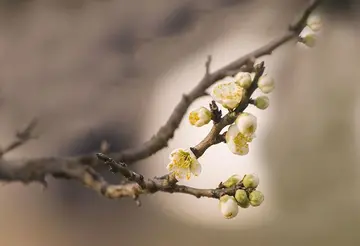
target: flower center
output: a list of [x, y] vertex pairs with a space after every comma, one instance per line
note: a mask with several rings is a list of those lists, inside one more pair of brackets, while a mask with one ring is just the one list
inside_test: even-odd
[[250, 137], [245, 136], [241, 133], [238, 133], [236, 137], [235, 137], [233, 141], [234, 141], [235, 145], [239, 147], [242, 146], [246, 146], [247, 142], [251, 142], [252, 138]]
[[180, 168], [185, 169], [190, 168], [191, 164], [192, 164], [192, 160], [190, 155], [191, 154], [184, 151], [179, 151], [179, 159], [174, 161], [175, 166], [179, 167]]
[[198, 121], [199, 121], [200, 118], [197, 112], [192, 112], [191, 114], [190, 112], [189, 119], [190, 123], [193, 124], [194, 124]]

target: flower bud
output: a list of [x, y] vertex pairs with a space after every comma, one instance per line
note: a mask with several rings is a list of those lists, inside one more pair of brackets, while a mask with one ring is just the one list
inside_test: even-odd
[[275, 87], [275, 82], [273, 78], [268, 75], [264, 74], [266, 75], [261, 76], [259, 79], [258, 83], [258, 87], [263, 93], [267, 94], [273, 91]]
[[242, 88], [246, 89], [249, 88], [252, 82], [251, 74], [246, 72], [240, 72], [236, 75], [235, 76], [236, 81]]
[[236, 174], [234, 175], [233, 175], [226, 180], [226, 181], [222, 183], [223, 186], [228, 188], [231, 187], [232, 187], [240, 183], [241, 179], [242, 178], [238, 175]]
[[234, 197], [227, 195], [225, 195], [220, 198], [219, 206], [220, 204], [220, 210], [223, 215], [226, 219], [230, 219], [236, 217], [236, 216], [238, 213], [238, 205]]
[[215, 101], [222, 105], [224, 107], [228, 109], [235, 109], [240, 103], [244, 94], [244, 90], [241, 86], [237, 84], [235, 79], [231, 77], [226, 77], [214, 86], [211, 92], [211, 95]]
[[250, 201], [245, 190], [240, 189], [238, 190], [237, 190], [235, 194], [235, 198], [238, 203], [239, 206], [243, 208], [248, 208], [250, 204]]
[[237, 127], [240, 133], [242, 133], [244, 136], [251, 137], [253, 136], [257, 128], [257, 118], [253, 115], [249, 113], [243, 112], [242, 114], [241, 112], [235, 121], [235, 124]]
[[314, 16], [310, 16], [307, 21], [307, 26], [315, 32], [317, 32], [321, 30], [322, 26], [322, 22], [320, 17], [316, 15], [312, 15]]
[[269, 98], [266, 96], [260, 96], [255, 99], [255, 105], [258, 109], [265, 110], [267, 107], [268, 109], [269, 103]]
[[251, 192], [249, 196], [250, 202], [250, 204], [254, 207], [260, 206], [264, 200], [264, 196], [260, 191], [254, 190], [256, 191]]
[[211, 111], [204, 107], [201, 107], [189, 113], [189, 121], [191, 125], [198, 127], [200, 127], [207, 124], [211, 121], [212, 115]]
[[243, 179], [242, 181], [243, 185], [247, 188], [257, 188], [259, 184], [259, 177], [255, 174], [246, 174]]

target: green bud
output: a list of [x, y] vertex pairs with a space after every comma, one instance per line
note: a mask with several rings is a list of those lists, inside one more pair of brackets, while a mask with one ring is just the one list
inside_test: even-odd
[[248, 208], [250, 204], [250, 203], [249, 199], [245, 190], [240, 189], [238, 190], [237, 190], [235, 194], [235, 198], [238, 203], [239, 206], [243, 208]]
[[257, 188], [257, 187], [259, 184], [259, 179], [257, 175], [255, 174], [247, 174], [243, 179], [243, 185], [247, 188]]
[[223, 185], [224, 186], [228, 188], [232, 187], [240, 183], [241, 179], [242, 178], [238, 175], [237, 174], [233, 175], [224, 182], [222, 183]]
[[269, 98], [266, 96], [260, 96], [255, 99], [255, 105], [258, 109], [265, 110], [267, 107], [268, 109], [269, 103]]
[[250, 204], [254, 207], [260, 206], [264, 200], [264, 196], [260, 191], [254, 190], [256, 191], [251, 192], [249, 196], [250, 202]]

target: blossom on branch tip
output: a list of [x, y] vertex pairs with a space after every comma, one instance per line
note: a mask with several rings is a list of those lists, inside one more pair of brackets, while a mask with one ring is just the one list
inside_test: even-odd
[[239, 155], [247, 155], [249, 151], [249, 147], [248, 142], [252, 142], [252, 137], [249, 137], [242, 134], [238, 129], [236, 125], [231, 125], [228, 130], [225, 136], [225, 139], [228, 147], [232, 153]]
[[244, 190], [240, 189], [238, 190], [237, 190], [235, 194], [235, 198], [238, 203], [239, 206], [243, 208], [248, 208], [250, 205], [250, 201], [248, 197], [247, 192]]
[[237, 84], [235, 78], [231, 77], [225, 77], [225, 78], [217, 83], [213, 88], [211, 92], [211, 95], [215, 101], [222, 105], [224, 107], [228, 109], [233, 109], [237, 107], [239, 105], [244, 94], [244, 90], [241, 86]]
[[300, 37], [300, 42], [304, 44], [308, 47], [313, 48], [311, 47], [315, 47], [317, 39], [317, 37], [315, 33], [310, 33], [302, 37]]
[[242, 182], [246, 189], [247, 188], [257, 188], [257, 187], [259, 184], [259, 177], [255, 174], [246, 174], [242, 181]]
[[260, 96], [256, 98], [254, 104], [258, 109], [264, 110], [268, 108], [269, 106], [269, 98], [266, 96]]
[[257, 128], [257, 118], [253, 115], [249, 113], [243, 112], [242, 114], [241, 112], [235, 121], [235, 124], [237, 127], [240, 133], [247, 137], [253, 137]]
[[267, 94], [273, 91], [275, 87], [275, 82], [273, 78], [268, 75], [264, 74], [266, 75], [261, 76], [259, 79], [258, 83], [258, 87], [263, 93]]
[[238, 205], [234, 197], [227, 195], [225, 195], [219, 198], [220, 202], [219, 201], [220, 210], [223, 215], [226, 219], [230, 219], [236, 217], [236, 216], [238, 213]]
[[235, 174], [236, 175], [233, 175], [226, 180], [226, 181], [222, 183], [223, 186], [229, 188], [234, 186], [238, 184], [239, 184], [242, 179], [239, 175]]
[[321, 30], [322, 26], [322, 22], [321, 18], [317, 15], [313, 15], [309, 17], [307, 21], [307, 26], [312, 30], [315, 32], [317, 32]]
[[197, 109], [190, 112], [189, 117], [189, 121], [191, 125], [198, 127], [200, 127], [207, 124], [211, 121], [212, 117], [212, 115], [211, 111], [204, 107], [201, 107]]
[[254, 207], [260, 206], [264, 200], [264, 194], [263, 196], [262, 192], [255, 190], [256, 191], [252, 191], [249, 196], [250, 202], [250, 204]]
[[240, 85], [241, 87], [245, 89], [249, 88], [252, 82], [252, 78], [250, 73], [244, 72], [239, 72], [239, 73], [235, 75], [236, 83]]
[[171, 161], [167, 166], [168, 171], [173, 173], [177, 179], [182, 179], [186, 178], [188, 181], [192, 175], [196, 176], [200, 175], [201, 171], [201, 166], [196, 157], [191, 150], [187, 150], [179, 148], [172, 151], [169, 157]]

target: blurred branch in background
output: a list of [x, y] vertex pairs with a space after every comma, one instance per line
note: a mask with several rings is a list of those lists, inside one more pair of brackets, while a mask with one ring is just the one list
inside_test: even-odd
[[0, 158], [1, 158], [7, 153], [21, 146], [26, 143], [30, 140], [35, 139], [38, 137], [34, 135], [33, 136], [33, 131], [37, 124], [37, 119], [33, 119], [23, 130], [17, 132], [15, 138], [16, 136], [16, 139], [4, 148], [0, 148]]

